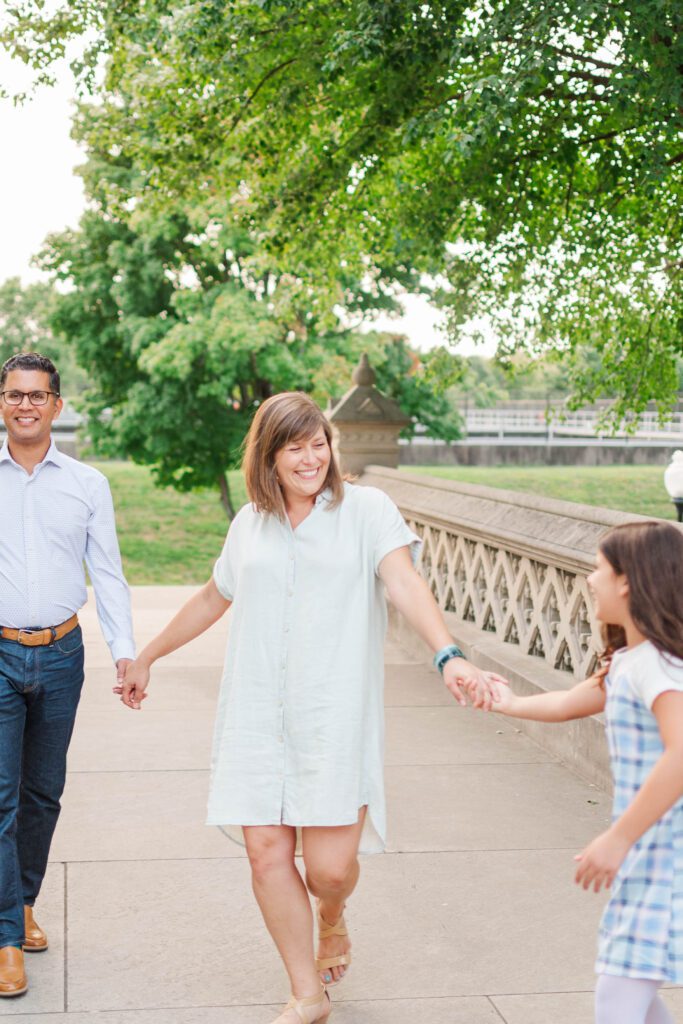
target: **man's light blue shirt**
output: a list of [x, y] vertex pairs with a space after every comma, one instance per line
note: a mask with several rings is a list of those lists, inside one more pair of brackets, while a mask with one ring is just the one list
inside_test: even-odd
[[52, 441], [43, 461], [36, 466], [30, 475], [12, 459], [6, 439], [0, 451], [0, 625], [18, 628], [54, 626], [68, 619], [87, 602], [84, 562], [87, 567], [94, 590], [99, 621], [114, 660], [135, 657], [129, 590], [123, 572], [116, 533], [113, 503], [107, 479], [99, 471], [60, 452]]

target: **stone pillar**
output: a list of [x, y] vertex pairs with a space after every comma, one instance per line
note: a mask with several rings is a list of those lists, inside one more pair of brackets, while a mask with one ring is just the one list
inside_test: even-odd
[[353, 386], [344, 396], [325, 413], [333, 426], [335, 449], [344, 473], [361, 474], [367, 465], [372, 464], [394, 468], [398, 467], [399, 455], [398, 437], [400, 430], [411, 421], [401, 410], [397, 403], [383, 395], [374, 385], [376, 377], [365, 352], [352, 376]]

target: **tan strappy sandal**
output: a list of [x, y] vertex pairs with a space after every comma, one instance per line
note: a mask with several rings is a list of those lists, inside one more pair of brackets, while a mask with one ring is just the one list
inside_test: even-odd
[[[318, 930], [318, 939], [324, 939], [334, 935], [347, 937], [348, 933], [342, 913], [335, 925], [330, 925], [321, 915], [318, 902], [317, 916]], [[335, 967], [348, 967], [352, 959], [351, 952], [349, 952], [340, 955], [326, 958], [316, 958], [315, 962], [317, 971], [323, 972]], [[339, 983], [346, 975], [346, 970], [341, 978], [324, 982], [328, 987]]]
[[324, 985], [322, 985], [320, 994], [315, 996], [296, 999], [292, 994], [284, 1011], [271, 1024], [316, 1024], [327, 1020], [331, 1012], [331, 1002]]

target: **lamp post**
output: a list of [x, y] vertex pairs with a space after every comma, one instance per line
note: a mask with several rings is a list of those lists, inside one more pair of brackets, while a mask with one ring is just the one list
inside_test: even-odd
[[664, 484], [676, 508], [678, 521], [683, 523], [683, 450], [676, 450], [673, 455], [671, 462], [667, 467], [664, 474]]

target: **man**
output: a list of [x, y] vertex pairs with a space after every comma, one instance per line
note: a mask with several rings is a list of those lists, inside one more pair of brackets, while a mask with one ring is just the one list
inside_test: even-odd
[[0, 996], [16, 996], [28, 990], [22, 953], [47, 950], [48, 938], [33, 918], [33, 909], [44, 875], [65, 781], [66, 758], [83, 681], [83, 644], [77, 613], [86, 600], [84, 560], [93, 583], [101, 627], [115, 662], [119, 682], [134, 654], [129, 594], [121, 566], [111, 495], [103, 474], [61, 453], [51, 439], [51, 425], [61, 412], [60, 377], [51, 361], [37, 353], [13, 355], [0, 369], [0, 408], [8, 436], [0, 450]]

